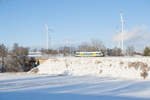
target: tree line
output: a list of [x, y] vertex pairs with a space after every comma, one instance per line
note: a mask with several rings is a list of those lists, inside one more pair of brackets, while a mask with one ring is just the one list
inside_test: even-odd
[[[91, 52], [98, 51], [103, 52], [105, 56], [132, 56], [137, 55], [146, 56], [150, 56], [150, 47], [145, 47], [142, 53], [140, 53], [136, 52], [134, 47], [132, 46], [128, 46], [124, 52], [120, 49], [122, 48], [113, 47], [115, 48], [106, 48], [104, 44], [99, 40], [93, 40], [89, 42], [84, 42], [77, 46], [64, 46], [60, 47], [57, 49], [51, 49], [47, 50], [42, 48], [40, 51], [42, 54], [43, 55], [62, 56], [72, 56], [77, 52]], [[19, 45], [15, 43], [12, 48], [13, 49], [9, 50], [8, 49], [4, 44], [0, 44], [0, 61], [1, 71], [4, 72], [26, 72], [33, 68], [34, 66], [35, 60], [36, 62], [35, 58], [30, 58], [29, 59], [28, 54], [30, 50], [30, 49], [26, 47], [20, 46]], [[34, 49], [33, 51], [39, 51], [35, 49]]]
[[44, 54], [56, 55], [60, 54], [64, 56], [74, 55], [77, 52], [95, 52], [99, 51], [104, 53], [105, 56], [132, 56], [139, 53], [136, 53], [135, 48], [132, 46], [128, 46], [125, 52], [122, 52], [121, 48], [113, 47], [115, 48], [106, 48], [106, 47], [103, 43], [102, 41], [98, 40], [92, 40], [89, 42], [82, 42], [80, 45], [76, 46], [65, 46], [59, 47], [59, 48], [55, 50], [51, 49], [47, 50], [43, 49], [40, 51]]

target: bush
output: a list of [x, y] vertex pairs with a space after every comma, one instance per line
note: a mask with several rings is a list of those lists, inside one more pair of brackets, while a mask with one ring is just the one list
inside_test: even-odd
[[150, 48], [149, 47], [145, 47], [143, 54], [145, 56], [150, 56]]
[[22, 66], [21, 61], [17, 56], [9, 56], [5, 58], [4, 63], [3, 72], [23, 72], [24, 71]]
[[7, 48], [2, 44], [3, 45], [0, 45], [0, 70], [3, 72], [26, 72], [33, 68], [34, 66], [35, 68], [36, 59], [34, 58], [29, 58], [27, 57], [28, 53], [28, 51], [29, 49], [18, 45], [18, 44], [15, 43], [12, 50], [8, 52]]
[[34, 67], [36, 60], [33, 58], [29, 58], [25, 56], [14, 56], [10, 55], [5, 58], [4, 66], [2, 70], [4, 71], [2, 72], [26, 72], [30, 70]]
[[141, 74], [141, 78], [142, 76], [145, 80], [148, 75], [147, 71], [143, 71]]

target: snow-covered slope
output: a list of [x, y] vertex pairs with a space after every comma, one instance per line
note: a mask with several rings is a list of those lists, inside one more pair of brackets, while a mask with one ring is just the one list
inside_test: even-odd
[[105, 77], [85, 76], [68, 76], [70, 75], [62, 76], [50, 76], [34, 74], [20, 73], [14, 74], [6, 73], [4, 74], [0, 74], [0, 100], [150, 100], [150, 84], [149, 86], [150, 81], [136, 80], [127, 80], [116, 78]]
[[86, 58], [88, 57], [77, 58], [73, 57], [69, 57], [67, 58], [52, 58], [48, 60], [44, 63], [39, 66], [38, 65], [38, 69], [37, 73], [40, 74], [59, 75], [67, 74], [75, 76], [80, 76], [87, 75], [98, 76], [117, 77], [131, 79], [150, 79], [150, 58], [141, 58], [117, 57], [97, 57], [92, 57]]

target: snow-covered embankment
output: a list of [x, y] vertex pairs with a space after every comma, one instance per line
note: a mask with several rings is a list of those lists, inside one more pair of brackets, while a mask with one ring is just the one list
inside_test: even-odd
[[[45, 74], [56, 75], [60, 75], [67, 74], [75, 76], [90, 75], [96, 76], [111, 77], [115, 77], [131, 79], [150, 79], [150, 58], [132, 58], [126, 57], [128, 58], [118, 57], [104, 57], [100, 58], [98, 57], [82, 58], [78, 57], [80, 58], [71, 57], [73, 58], [52, 58], [48, 60], [44, 63], [37, 67], [36, 72], [39, 74]], [[34, 72], [35, 70], [36, 69], [32, 70], [29, 72]]]

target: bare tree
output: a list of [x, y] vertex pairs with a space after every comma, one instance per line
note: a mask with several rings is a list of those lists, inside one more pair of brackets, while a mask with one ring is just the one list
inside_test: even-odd
[[83, 52], [85, 52], [92, 51], [92, 47], [91, 47], [90, 43], [86, 42], [83, 42], [80, 46], [79, 44], [78, 51]]
[[6, 57], [8, 53], [8, 49], [4, 46], [6, 45], [0, 44], [0, 51], [1, 63], [2, 67], [1, 65], [2, 69], [2, 73], [3, 72], [4, 64], [4, 57]]
[[105, 46], [102, 41], [94, 39], [94, 40], [91, 41], [92, 45], [93, 51], [100, 51], [104, 53], [105, 56], [107, 51]]
[[79, 44], [78, 51], [82, 52], [80, 51], [85, 52], [91, 52], [100, 51], [104, 53], [105, 55], [106, 53], [106, 49], [103, 43], [99, 40], [93, 39], [95, 40], [91, 40], [91, 42], [83, 42], [80, 46]]
[[135, 52], [135, 48], [132, 46], [128, 46], [126, 50], [126, 55], [129, 56], [133, 56]]
[[42, 55], [46, 54], [46, 49], [42, 48], [41, 47], [40, 53], [41, 51]]
[[107, 55], [110, 56], [123, 56], [121, 48], [118, 48], [116, 47], [112, 49], [107, 49]]
[[121, 48], [119, 48], [115, 47], [113, 50], [114, 56], [123, 56]]
[[29, 48], [22, 47], [17, 44], [16, 42], [13, 47], [12, 54], [16, 56], [27, 56], [28, 54]]
[[94, 40], [91, 41], [91, 45], [94, 51], [99, 51], [105, 49], [105, 47], [102, 42], [102, 41], [94, 39]]
[[59, 53], [62, 54], [64, 55], [62, 56], [68, 56], [70, 53], [71, 48], [66, 46], [62, 47], [59, 48]]
[[57, 55], [58, 53], [58, 51], [53, 49], [48, 49], [48, 50], [43, 48], [40, 50], [43, 55], [45, 54], [48, 55]]

